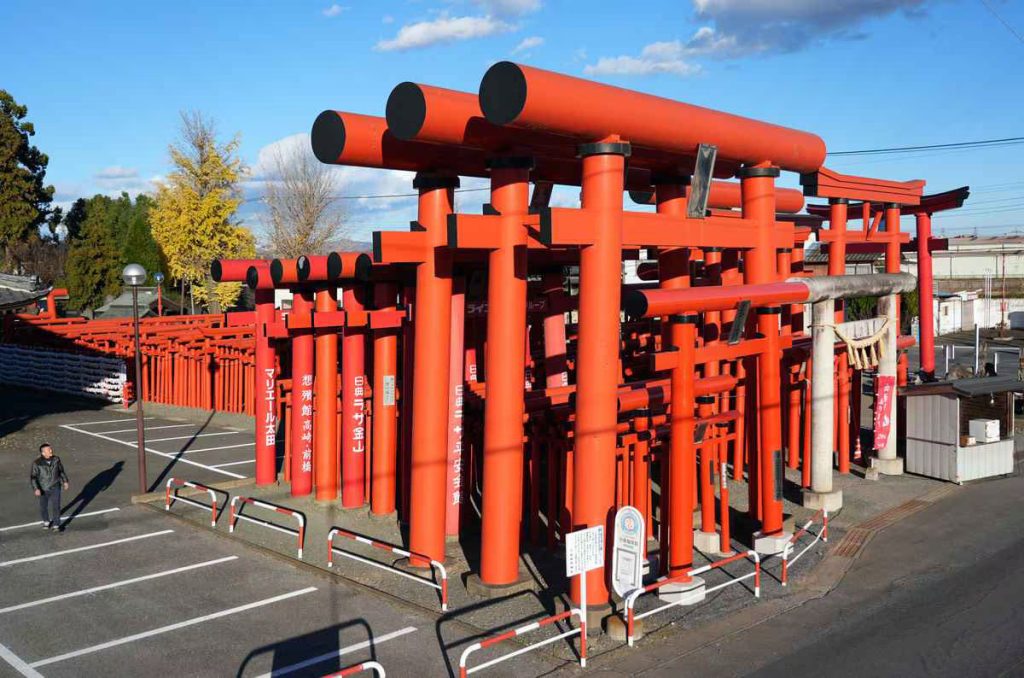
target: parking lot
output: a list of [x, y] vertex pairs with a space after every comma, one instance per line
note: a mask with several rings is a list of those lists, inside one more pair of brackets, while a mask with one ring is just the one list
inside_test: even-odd
[[[215, 531], [149, 507], [129, 503], [135, 488], [134, 417], [112, 409], [68, 409], [47, 414], [34, 413], [5, 436], [0, 451], [0, 676], [125, 676], [163, 674], [198, 676], [321, 676], [362, 661], [378, 660], [390, 675], [457, 676], [459, 655], [466, 644], [481, 639], [480, 630], [349, 582], [343, 578], [264, 551], [227, 534], [227, 513], [222, 511]], [[171, 475], [207, 483], [251, 476], [252, 436], [248, 431], [190, 424], [157, 417], [146, 420], [150, 486], [159, 488]], [[42, 440], [51, 442], [70, 469], [71, 485], [63, 500], [64, 531], [42, 531], [28, 482], [28, 466]], [[564, 665], [535, 652], [489, 670], [486, 675], [528, 676], [546, 674]], [[306, 540], [308, 559], [325, 558], [325, 535], [309, 534]], [[495, 655], [481, 652], [480, 663]], [[508, 627], [530, 620], [514, 619]]]
[[[250, 477], [254, 474], [254, 439], [252, 430], [178, 421], [148, 415], [145, 419], [146, 452], [151, 487], [158, 488], [170, 475], [182, 475], [201, 482], [213, 482]], [[87, 436], [104, 442], [129, 448], [133, 454], [137, 450], [135, 418], [127, 413], [121, 416], [111, 416], [108, 410], [99, 417], [59, 425], [64, 429], [80, 436]]]

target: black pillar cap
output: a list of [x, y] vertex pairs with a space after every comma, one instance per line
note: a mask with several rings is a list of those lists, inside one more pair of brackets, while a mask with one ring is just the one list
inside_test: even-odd
[[418, 84], [406, 81], [396, 86], [389, 95], [386, 106], [386, 118], [389, 132], [398, 139], [408, 140], [414, 138], [421, 130], [426, 118], [426, 106], [424, 94]]
[[320, 162], [329, 164], [336, 163], [344, 150], [346, 139], [346, 133], [344, 121], [336, 111], [330, 110], [325, 110], [318, 115], [313, 124], [310, 135], [311, 148], [315, 156]]

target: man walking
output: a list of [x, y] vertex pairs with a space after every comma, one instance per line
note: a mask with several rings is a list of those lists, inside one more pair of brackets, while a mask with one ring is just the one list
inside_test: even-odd
[[46, 442], [39, 447], [40, 455], [31, 465], [30, 482], [35, 495], [39, 498], [40, 511], [44, 529], [55, 530], [60, 527], [61, 495], [61, 489], [67, 490], [69, 486], [69, 480], [61, 461], [53, 452], [52, 446]]

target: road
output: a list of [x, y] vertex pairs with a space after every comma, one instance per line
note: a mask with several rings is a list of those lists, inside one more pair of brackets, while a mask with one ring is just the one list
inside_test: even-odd
[[[1019, 476], [966, 486], [940, 502], [884, 530], [871, 541], [839, 585], [827, 595], [756, 626], [680, 657], [665, 648], [653, 649], [664, 657], [660, 663], [634, 675], [657, 676], [808, 676], [1024, 676], [1024, 519], [1024, 477]], [[605, 675], [631, 673], [628, 660]]]

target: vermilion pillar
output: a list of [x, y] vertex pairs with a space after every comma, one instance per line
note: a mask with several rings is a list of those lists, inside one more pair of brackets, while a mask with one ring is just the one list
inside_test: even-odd
[[[315, 427], [316, 435], [314, 449], [315, 465], [315, 496], [318, 501], [334, 501], [337, 497], [338, 487], [337, 422], [338, 363], [337, 359], [338, 343], [337, 332], [331, 329], [316, 331], [315, 346]], [[315, 309], [318, 314], [337, 311], [337, 292], [333, 287], [316, 291]]]
[[276, 456], [277, 418], [277, 383], [276, 352], [272, 343], [267, 335], [268, 326], [276, 320], [273, 290], [263, 290], [255, 291], [256, 335], [255, 360], [256, 383], [255, 396], [255, 416], [257, 424], [255, 447], [255, 473], [257, 485], [266, 485], [274, 483], [277, 477]]
[[[757, 308], [757, 331], [765, 340], [765, 348], [758, 358], [758, 383], [759, 443], [757, 473], [762, 528], [759, 536], [777, 535], [782, 529], [782, 489], [784, 477], [781, 438], [781, 409], [779, 323], [782, 306], [770, 306]], [[743, 218], [751, 221], [754, 227], [752, 235], [754, 247], [747, 252], [744, 271], [746, 284], [767, 283], [776, 281], [774, 180], [780, 173], [778, 169], [765, 163], [740, 169]]]
[[[669, 482], [661, 484], [662, 510], [667, 510], [668, 542], [660, 544], [661, 552], [668, 552], [667, 571], [669, 575], [679, 575], [692, 564], [693, 538], [694, 481], [696, 469], [696, 449], [694, 443], [694, 430], [693, 353], [695, 345], [697, 315], [677, 317], [664, 321], [666, 345], [678, 351], [678, 363], [672, 371], [672, 414], [667, 462], [668, 472], [662, 476]], [[659, 251], [659, 287], [666, 289], [689, 288], [689, 248], [672, 248]], [[681, 217], [686, 215], [686, 187], [690, 177], [655, 177], [657, 213]], [[682, 365], [684, 356], [689, 363], [689, 368]]]
[[[360, 327], [346, 324], [342, 341], [342, 411], [341, 446], [342, 507], [353, 508], [362, 506], [365, 502], [366, 411], [365, 403], [366, 385], [365, 346], [365, 331]], [[347, 317], [361, 314], [366, 310], [363, 302], [364, 286], [347, 283], [343, 287], [342, 305]]]
[[[397, 397], [397, 330], [389, 328], [375, 330], [373, 342], [373, 427], [371, 497], [371, 511], [376, 515], [388, 515], [396, 510]], [[395, 310], [397, 290], [393, 283], [380, 282], [374, 285], [374, 305], [377, 310]]]
[[933, 270], [931, 253], [929, 246], [931, 235], [931, 214], [919, 212], [916, 216], [917, 238], [918, 282], [919, 300], [920, 368], [925, 380], [935, 379], [935, 369], [933, 291]]
[[[418, 174], [413, 185], [419, 190], [418, 223], [424, 230], [431, 255], [416, 266], [414, 361], [412, 416], [410, 542], [411, 550], [442, 562], [445, 558], [445, 524], [449, 365], [451, 310], [451, 255], [447, 248], [447, 217], [453, 210], [453, 190], [458, 184], [458, 178]], [[415, 566], [429, 566], [415, 556], [411, 561]]]
[[[579, 330], [577, 357], [577, 376], [574, 469], [573, 520], [575, 529], [603, 524], [610, 544], [615, 494], [617, 402], [619, 337], [619, 306], [621, 294], [622, 196], [626, 155], [630, 152], [629, 144], [612, 137], [601, 143], [580, 145], [579, 153], [582, 157], [582, 209], [592, 221], [593, 244], [582, 247], [580, 257]], [[587, 573], [588, 602], [603, 607], [609, 601], [606, 580], [610, 573], [606, 567]], [[579, 603], [578, 578], [573, 578], [572, 599]], [[606, 548], [606, 556], [611, 558], [611, 548]]]
[[[849, 429], [850, 425], [849, 404], [850, 395], [849, 364], [848, 355], [844, 352], [838, 356], [837, 367], [837, 387], [835, 391], [837, 415], [834, 422], [836, 430], [838, 469], [840, 473], [847, 474], [850, 470]], [[830, 224], [829, 231], [834, 235], [829, 250], [828, 275], [846, 275], [846, 238], [848, 218], [848, 200], [844, 198], [831, 198], [829, 202], [830, 206]], [[843, 300], [835, 300], [835, 323], [842, 323], [845, 317]]]
[[[900, 263], [901, 259], [901, 244], [899, 240], [901, 211], [899, 203], [887, 203], [885, 207], [885, 222], [887, 236], [885, 254], [885, 273], [899, 273], [901, 269]], [[900, 296], [896, 295], [896, 336], [899, 337], [900, 309]]]
[[313, 309], [313, 294], [309, 290], [294, 291], [291, 315], [299, 325], [306, 324], [305, 328], [292, 328], [292, 382], [290, 431], [291, 447], [291, 496], [303, 496], [310, 494], [312, 490], [313, 431], [314, 337], [307, 324]]
[[446, 478], [446, 537], [459, 536], [463, 499], [463, 415], [465, 379], [465, 313], [466, 305], [465, 278], [461, 276], [453, 277], [452, 282], [451, 313], [451, 336], [449, 358], [448, 415], [448, 428]]
[[548, 388], [568, 386], [568, 373], [566, 367], [566, 337], [564, 308], [562, 302], [564, 295], [561, 271], [544, 273], [542, 279], [543, 292], [547, 298], [548, 306], [543, 322], [545, 361], [544, 371]]
[[529, 210], [529, 172], [533, 161], [528, 158], [495, 158], [491, 163], [491, 204], [503, 218], [499, 221], [500, 245], [490, 251], [488, 258], [488, 305], [485, 365], [485, 379], [487, 386], [484, 415], [481, 580], [485, 585], [507, 585], [519, 580], [520, 523], [523, 507], [524, 368], [526, 356], [527, 235], [523, 220]]

